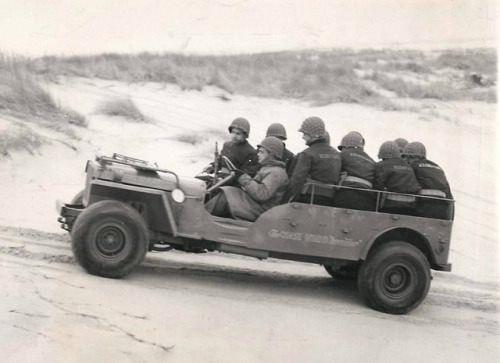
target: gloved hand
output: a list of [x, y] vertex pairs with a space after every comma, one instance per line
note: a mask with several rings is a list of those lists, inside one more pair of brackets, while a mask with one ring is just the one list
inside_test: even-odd
[[203, 171], [205, 173], [210, 174], [214, 173], [214, 168], [213, 164], [210, 164], [204, 168]]

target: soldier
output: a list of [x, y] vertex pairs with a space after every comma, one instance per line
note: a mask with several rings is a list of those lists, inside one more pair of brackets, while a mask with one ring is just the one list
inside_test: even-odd
[[[381, 145], [378, 156], [382, 160], [375, 164], [375, 176], [374, 189], [397, 193], [414, 194], [418, 193], [420, 187], [412, 168], [400, 157], [399, 148], [395, 141], [386, 141]], [[381, 212], [401, 214], [413, 215], [416, 205], [416, 197], [407, 195], [390, 194], [389, 193], [382, 196], [379, 209]]]
[[[351, 132], [343, 137], [339, 147], [342, 164], [341, 172], [345, 173], [341, 186], [366, 189], [372, 189], [375, 175], [375, 163], [373, 159], [363, 151], [364, 140], [362, 136], [359, 132]], [[373, 211], [375, 208], [376, 195], [372, 192], [368, 192], [352, 189], [346, 189], [340, 188], [335, 193], [335, 198], [333, 204], [334, 207]]]
[[[229, 132], [231, 136], [231, 140], [224, 143], [220, 156], [225, 156], [233, 163], [236, 168], [241, 170], [251, 176], [255, 175], [259, 168], [257, 153], [255, 149], [249, 144], [247, 140], [250, 130], [250, 123], [244, 118], [235, 118], [228, 128]], [[212, 162], [211, 164], [203, 170], [210, 174], [214, 172], [214, 166]]]
[[408, 141], [404, 138], [398, 138], [394, 140], [398, 146], [399, 148], [400, 154], [402, 154], [405, 146], [408, 145]]
[[450, 220], [453, 215], [453, 203], [439, 199], [444, 198], [453, 199], [449, 184], [443, 171], [440, 166], [426, 158], [426, 150], [424, 145], [419, 142], [412, 142], [404, 148], [403, 156], [413, 169], [421, 188], [418, 195], [426, 196], [432, 198], [418, 198], [415, 215], [424, 217]]
[[308, 148], [296, 155], [297, 162], [289, 182], [289, 186], [285, 196], [285, 201], [291, 200], [306, 203], [310, 203], [312, 194], [314, 194], [313, 204], [331, 205], [333, 197], [334, 188], [322, 186], [322, 184], [337, 184], [339, 181], [341, 165], [341, 161], [339, 152], [328, 144], [325, 139], [325, 125], [322, 119], [315, 117], [309, 117], [303, 121], [302, 125], [298, 131], [303, 133], [303, 138]]
[[288, 178], [285, 169], [285, 164], [281, 159], [283, 156], [283, 145], [282, 141], [274, 137], [266, 137], [258, 147], [258, 161], [262, 167], [253, 179], [248, 175], [239, 170], [237, 174], [237, 181], [242, 189], [229, 186], [221, 187], [221, 192], [206, 204], [206, 208], [211, 214], [223, 217], [227, 217], [251, 221], [255, 221], [260, 214], [276, 205], [280, 204], [286, 189]]
[[282, 160], [285, 164], [286, 171], [288, 176], [290, 177], [292, 173], [292, 166], [294, 155], [291, 151], [287, 149], [284, 141], [287, 139], [286, 129], [282, 124], [278, 123], [274, 123], [269, 126], [267, 130], [266, 137], [270, 137], [271, 136], [275, 137], [279, 139], [283, 142], [284, 147]]

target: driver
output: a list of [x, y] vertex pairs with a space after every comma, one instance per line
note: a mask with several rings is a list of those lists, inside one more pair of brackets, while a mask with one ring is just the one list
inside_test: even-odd
[[[237, 169], [240, 169], [251, 176], [253, 176], [258, 172], [259, 167], [256, 150], [249, 144], [247, 140], [250, 130], [250, 125], [247, 119], [239, 117], [233, 120], [228, 129], [231, 136], [231, 140], [224, 143], [220, 157], [225, 156], [234, 164]], [[210, 163], [203, 171], [210, 174], [214, 172], [214, 163]]]
[[275, 137], [266, 137], [258, 147], [258, 162], [262, 167], [254, 178], [240, 170], [236, 170], [237, 181], [241, 188], [233, 187], [229, 186], [221, 187], [221, 192], [206, 203], [206, 208], [211, 215], [254, 221], [265, 211], [281, 203], [284, 194], [288, 183], [288, 177], [285, 168], [285, 164], [282, 160], [284, 146], [282, 141]]

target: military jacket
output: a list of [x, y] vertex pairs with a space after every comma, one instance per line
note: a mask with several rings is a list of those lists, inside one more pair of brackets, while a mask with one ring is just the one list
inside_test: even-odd
[[[367, 153], [360, 149], [356, 148], [345, 148], [340, 152], [342, 163], [341, 171], [346, 172], [348, 177], [361, 178], [369, 183], [373, 183], [375, 178], [375, 162]], [[355, 181], [348, 178], [344, 181], [343, 185], [356, 187], [361, 185]]]
[[374, 189], [385, 190], [392, 192], [412, 194], [418, 193], [420, 187], [414, 172], [412, 168], [402, 159], [398, 157], [386, 159], [375, 164], [375, 174]]
[[224, 143], [223, 148], [220, 155], [225, 156], [233, 163], [236, 168], [241, 170], [252, 177], [256, 174], [260, 167], [258, 161], [257, 152], [246, 140], [241, 143], [236, 143], [232, 141], [228, 141]]
[[410, 166], [411, 166], [422, 189], [425, 190], [438, 190], [443, 192], [446, 194], [446, 198], [453, 199], [449, 184], [443, 171], [440, 166], [433, 162], [429, 160], [424, 158], [425, 159], [419, 159], [411, 162]]
[[337, 184], [340, 178], [341, 160], [340, 153], [332, 147], [323, 139], [315, 140], [307, 149], [296, 155], [297, 161], [292, 175], [289, 182], [287, 196], [292, 196], [300, 192], [305, 183], [308, 178], [321, 183], [330, 184]]

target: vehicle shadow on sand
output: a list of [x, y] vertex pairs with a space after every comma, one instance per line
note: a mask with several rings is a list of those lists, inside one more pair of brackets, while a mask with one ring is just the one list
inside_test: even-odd
[[[270, 271], [269, 267], [274, 263], [266, 263], [265, 267], [259, 266], [259, 261], [244, 261], [243, 265], [251, 264], [252, 268], [223, 264], [215, 264], [195, 261], [178, 261], [160, 258], [149, 257], [134, 272], [133, 277], [159, 288], [176, 288], [180, 285], [183, 289], [192, 290], [209, 295], [230, 295], [237, 300], [240, 293], [246, 300], [249, 293], [257, 299], [261, 296], [267, 299], [278, 299], [290, 297], [304, 297], [322, 302], [326, 300], [335, 301], [362, 306], [364, 305], [358, 293], [356, 281], [335, 280], [326, 273], [322, 276], [322, 266], [317, 266], [318, 272], [316, 276], [290, 272], [290, 266], [293, 270], [293, 264], [285, 263], [285, 270], [282, 262], [276, 265], [276, 271]], [[159, 282], [163, 286], [158, 286]]]

